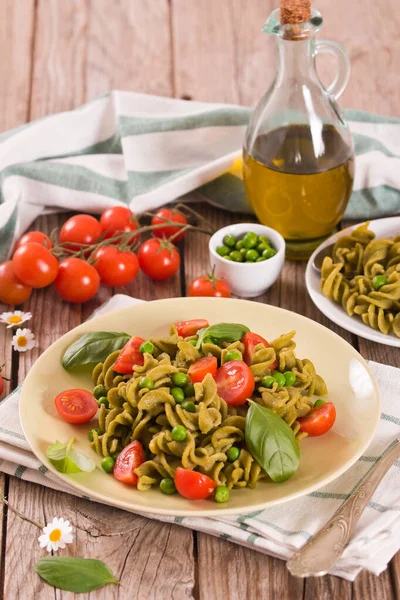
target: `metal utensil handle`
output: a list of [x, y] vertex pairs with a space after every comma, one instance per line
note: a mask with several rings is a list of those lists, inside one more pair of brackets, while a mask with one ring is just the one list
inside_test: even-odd
[[291, 574], [298, 577], [319, 576], [326, 574], [334, 565], [343, 552], [353, 533], [355, 527], [368, 502], [386, 473], [400, 455], [400, 441], [396, 440], [394, 444], [376, 464], [363, 482], [338, 510], [323, 528], [318, 531], [301, 549], [297, 551], [287, 563], [287, 567]]

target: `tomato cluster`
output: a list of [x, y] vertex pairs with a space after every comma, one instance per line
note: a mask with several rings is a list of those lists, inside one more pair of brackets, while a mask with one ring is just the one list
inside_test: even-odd
[[[54, 244], [44, 232], [33, 231], [23, 235], [18, 242], [12, 259], [0, 265], [0, 301], [6, 304], [15, 305], [21, 304], [29, 298], [34, 288], [42, 288], [54, 283], [56, 291], [63, 300], [73, 303], [82, 303], [91, 299], [97, 292], [101, 283], [107, 286], [116, 287], [127, 285], [135, 279], [140, 269], [152, 279], [163, 280], [173, 276], [180, 267], [180, 255], [169, 237], [174, 241], [182, 238], [185, 233], [182, 226], [187, 225], [188, 221], [182, 213], [173, 209], [162, 209], [153, 216], [150, 228], [155, 236], [140, 244], [137, 254], [131, 250], [139, 244], [140, 233], [139, 224], [133, 213], [127, 207], [115, 206], [104, 211], [99, 220], [89, 214], [78, 214], [68, 219], [61, 228], [58, 242]], [[179, 226], [170, 224], [176, 222]]]

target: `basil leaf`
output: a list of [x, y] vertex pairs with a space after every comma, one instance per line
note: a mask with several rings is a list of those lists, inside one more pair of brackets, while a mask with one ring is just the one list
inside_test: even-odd
[[62, 359], [62, 366], [67, 370], [73, 369], [74, 367], [96, 363], [104, 361], [107, 357], [111, 353], [122, 348], [129, 340], [131, 336], [125, 333], [117, 332], [92, 332], [83, 335], [70, 345], [65, 352]]
[[56, 588], [77, 593], [89, 592], [99, 588], [109, 583], [119, 584], [119, 581], [115, 579], [106, 564], [101, 561], [94, 559], [86, 559], [63, 556], [51, 556], [40, 559], [36, 564], [35, 569], [39, 576], [48, 583]]
[[220, 323], [211, 326], [197, 333], [199, 335], [196, 346], [198, 350], [201, 346], [202, 342], [205, 337], [210, 337], [218, 343], [223, 341], [230, 342], [240, 341], [243, 337], [245, 333], [251, 331], [248, 327], [244, 325], [233, 323]]
[[58, 441], [48, 447], [46, 452], [46, 456], [53, 465], [59, 472], [69, 474], [81, 472], [90, 472], [95, 469], [95, 465], [94, 461], [81, 452], [75, 449], [73, 446], [76, 438], [72, 438], [66, 445]]
[[252, 401], [246, 417], [245, 434], [245, 438], [247, 446], [250, 452], [274, 482], [278, 483], [289, 479], [296, 471], [299, 465], [300, 457], [300, 451], [293, 432], [284, 420], [269, 409], [265, 408]]

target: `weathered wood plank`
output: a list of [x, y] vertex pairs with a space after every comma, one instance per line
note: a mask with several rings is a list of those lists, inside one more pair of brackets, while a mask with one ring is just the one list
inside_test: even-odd
[[379, 577], [373, 575], [366, 571], [362, 571], [356, 579], [352, 587], [353, 593], [352, 600], [364, 600], [368, 598], [383, 600], [394, 600], [398, 598], [392, 586], [390, 574], [390, 570], [386, 569]]
[[340, 578], [327, 575], [323, 577], [309, 578], [305, 579], [305, 587], [303, 600], [330, 600], [338, 598], [341, 600], [352, 600], [352, 583]]

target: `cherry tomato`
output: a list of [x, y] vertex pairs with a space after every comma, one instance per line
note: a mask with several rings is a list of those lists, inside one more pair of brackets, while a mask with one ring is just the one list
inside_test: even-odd
[[[138, 230], [138, 223], [133, 213], [129, 208], [121, 206], [113, 206], [103, 212], [100, 218], [100, 223], [106, 238], [110, 238], [119, 232], [126, 232]], [[140, 235], [135, 235], [127, 242], [132, 244]]]
[[21, 304], [27, 300], [30, 296], [33, 288], [21, 282], [17, 277], [14, 272], [12, 261], [8, 261], [0, 264], [0, 302], [9, 305], [16, 305]]
[[16, 250], [20, 246], [27, 243], [34, 242], [38, 243], [45, 246], [49, 251], [53, 246], [53, 245], [49, 237], [45, 233], [38, 231], [32, 231], [23, 235], [19, 240], [16, 246]]
[[198, 360], [191, 365], [188, 370], [188, 374], [193, 384], [194, 383], [203, 381], [204, 377], [209, 373], [214, 377], [217, 372], [218, 364], [216, 357], [212, 356], [213, 357], [208, 357], [202, 358]]
[[9, 381], [9, 379], [3, 376], [1, 372], [4, 366], [5, 365], [1, 365], [0, 368], [0, 398], [3, 393], [4, 389], [4, 382], [5, 380]]
[[58, 261], [49, 251], [45, 246], [35, 242], [30, 242], [21, 246], [16, 250], [12, 259], [12, 263], [15, 274], [23, 283], [34, 288], [41, 288], [50, 285], [56, 278], [58, 271]]
[[212, 494], [216, 487], [216, 483], [209, 477], [199, 472], [179, 467], [176, 470], [174, 480], [177, 491], [183, 496], [188, 499], [206, 499]]
[[233, 360], [225, 363], [219, 368], [215, 376], [215, 380], [217, 384], [217, 394], [226, 401], [228, 405], [235, 406], [240, 405], [245, 403], [247, 399], [251, 397], [254, 391], [255, 383], [253, 373], [245, 362], [240, 360]]
[[[162, 225], [167, 220], [178, 223], [187, 224], [188, 222], [185, 216], [180, 211], [173, 209], [161, 208], [152, 219], [151, 224], [154, 225]], [[165, 225], [164, 227], [160, 227], [153, 230], [153, 234], [159, 238], [169, 238], [174, 235], [177, 234], [173, 239], [174, 243], [178, 241], [184, 237], [185, 233], [181, 231], [183, 228], [170, 225]]]
[[144, 358], [143, 354], [139, 350], [140, 346], [145, 340], [142, 338], [135, 336], [133, 336], [125, 345], [122, 349], [113, 367], [114, 371], [125, 374], [128, 373], [132, 373], [133, 365], [138, 365], [142, 366], [144, 363]]
[[139, 270], [139, 262], [137, 256], [132, 252], [121, 252], [114, 246], [102, 246], [95, 252], [95, 261], [94, 266], [100, 276], [102, 283], [108, 286], [115, 287], [126, 285], [133, 281], [137, 275]]
[[73, 303], [82, 303], [91, 299], [97, 293], [100, 283], [100, 278], [98, 273], [95, 268], [83, 260], [75, 257], [71, 257], [64, 260], [60, 263], [57, 277], [55, 281], [56, 290], [63, 300]]
[[142, 445], [137, 439], [125, 447], [118, 456], [115, 463], [113, 473], [115, 478], [124, 483], [132, 485], [137, 485], [138, 477], [133, 471], [142, 464], [146, 459]]
[[330, 402], [324, 404], [312, 409], [308, 415], [298, 418], [298, 422], [300, 423], [300, 431], [307, 433], [310, 436], [319, 436], [324, 434], [332, 428], [336, 418], [336, 410], [334, 404]]
[[[241, 340], [245, 347], [244, 355], [243, 357], [245, 362], [249, 365], [251, 365], [255, 346], [259, 344], [263, 344], [266, 348], [270, 348], [270, 344], [264, 338], [257, 334], [252, 332], [247, 332]], [[275, 369], [279, 363], [275, 360], [270, 366], [271, 370]]]
[[186, 337], [190, 336], [195, 335], [198, 330], [204, 328], [209, 328], [209, 321], [202, 319], [197, 319], [176, 323], [175, 326], [179, 336]]
[[146, 275], [155, 280], [164, 280], [170, 278], [178, 271], [180, 264], [180, 257], [175, 247], [171, 244], [162, 240], [151, 238], [141, 245], [138, 252], [138, 256], [140, 267]]
[[73, 424], [81, 424], [90, 421], [95, 415], [98, 409], [98, 404], [92, 393], [83, 389], [70, 389], [64, 391], [57, 395], [54, 401], [56, 409], [59, 415], [66, 421]]
[[231, 291], [229, 286], [223, 279], [217, 278], [213, 273], [202, 275], [193, 280], [189, 288], [189, 296], [227, 297], [226, 298], [231, 297]]
[[99, 239], [102, 234], [102, 227], [97, 219], [90, 215], [86, 214], [78, 214], [68, 219], [62, 227], [59, 236], [60, 243], [72, 243], [67, 246], [73, 249], [77, 249], [80, 244], [93, 244]]

